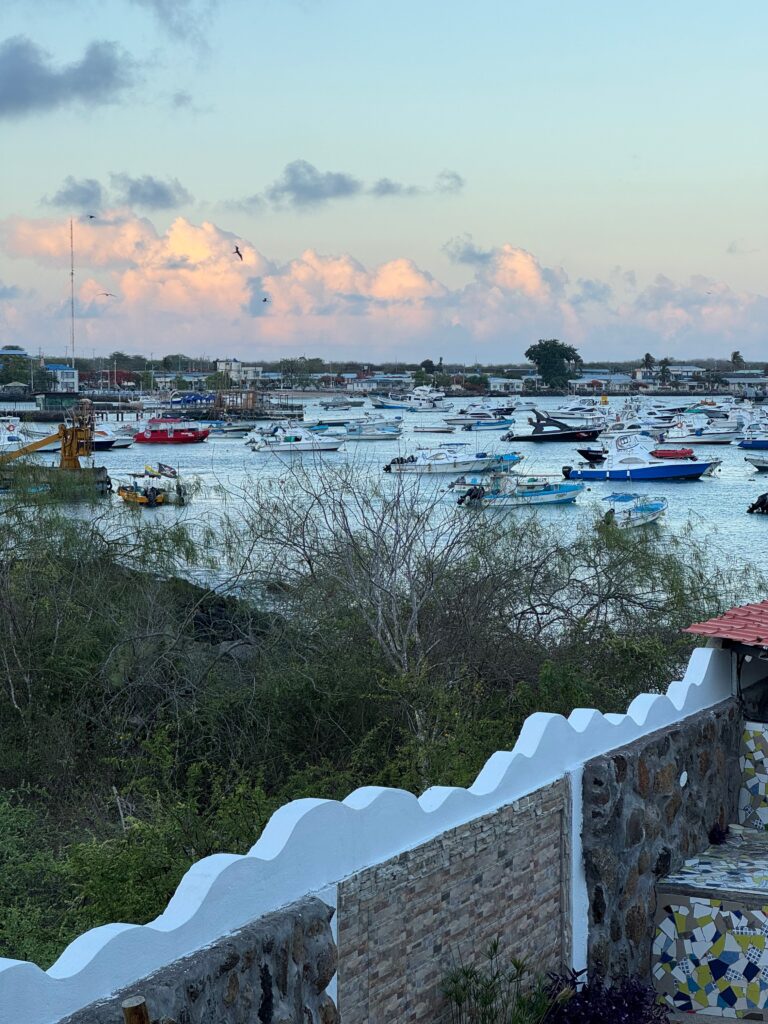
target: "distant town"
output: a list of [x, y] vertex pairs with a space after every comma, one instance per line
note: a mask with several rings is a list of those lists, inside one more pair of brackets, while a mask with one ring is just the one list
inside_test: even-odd
[[575, 349], [554, 339], [536, 343], [526, 353], [527, 363], [465, 365], [426, 358], [418, 363], [364, 363], [353, 361], [334, 361], [300, 356], [273, 362], [252, 363], [234, 358], [208, 359], [177, 353], [156, 358], [116, 351], [104, 357], [50, 358], [11, 344], [0, 346], [0, 396], [6, 400], [30, 400], [33, 396], [120, 393], [126, 396], [159, 392], [203, 392], [227, 390], [273, 390], [354, 392], [361, 394], [406, 390], [426, 382], [451, 393], [505, 395], [531, 392], [605, 394], [706, 392], [734, 394], [746, 398], [764, 397], [768, 391], [768, 365], [747, 363], [737, 350], [724, 359], [705, 359], [690, 363], [646, 354], [637, 360], [597, 364], [583, 362]]

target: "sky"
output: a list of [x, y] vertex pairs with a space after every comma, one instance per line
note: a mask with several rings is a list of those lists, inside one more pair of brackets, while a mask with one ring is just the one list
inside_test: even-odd
[[75, 243], [75, 355], [105, 354], [117, 349], [158, 357], [173, 352], [263, 361], [304, 354], [329, 360], [517, 362], [536, 339], [554, 337], [577, 347], [586, 360], [617, 361], [652, 353], [658, 358], [727, 357], [737, 348], [746, 359], [768, 360], [768, 134], [764, 128], [768, 83], [768, 4], [747, 0], [736, 5], [686, 0], [638, 2], [450, 0], [3, 0], [0, 12], [0, 342], [51, 355], [70, 355], [70, 219]]

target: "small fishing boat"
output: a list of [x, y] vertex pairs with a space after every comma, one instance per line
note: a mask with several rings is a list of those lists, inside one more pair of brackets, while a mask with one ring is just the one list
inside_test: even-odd
[[449, 411], [453, 408], [452, 404], [445, 401], [445, 393], [428, 385], [421, 385], [416, 387], [410, 392], [402, 395], [392, 394], [385, 398], [378, 396], [371, 396], [371, 402], [375, 408], [406, 410], [416, 412]]
[[278, 454], [307, 452], [312, 453], [335, 452], [340, 450], [342, 445], [342, 439], [324, 434], [319, 435], [297, 428], [291, 428], [275, 427], [269, 435], [256, 437], [247, 441], [254, 452]]
[[470, 405], [465, 409], [461, 409], [457, 415], [445, 417], [444, 421], [447, 425], [458, 426], [481, 422], [488, 422], [507, 421], [512, 424], [514, 420], [509, 416], [509, 408], [504, 410], [487, 405]]
[[379, 421], [371, 420], [348, 426], [342, 440], [359, 441], [389, 441], [396, 440], [401, 436], [402, 426], [398, 420], [383, 420]]
[[319, 403], [322, 408], [328, 410], [335, 410], [340, 411], [349, 410], [351, 407], [351, 403], [346, 399], [340, 396], [336, 396], [330, 399], [322, 401]]
[[465, 445], [457, 444], [436, 449], [422, 450], [415, 454], [393, 458], [390, 463], [384, 466], [384, 472], [403, 474], [456, 474], [508, 469], [519, 462], [523, 458], [515, 453], [496, 455], [484, 452], [478, 452], [473, 455], [459, 451]]
[[120, 484], [117, 488], [117, 495], [127, 504], [148, 508], [156, 507], [166, 503], [167, 495], [165, 489], [156, 486], [150, 481], [148, 485], [144, 485], [137, 480], [130, 484]]
[[664, 514], [668, 506], [667, 498], [645, 496], [633, 493], [620, 492], [609, 495], [603, 500], [612, 504], [597, 525], [602, 526], [615, 526], [620, 529], [626, 529], [646, 525], [656, 521]]
[[671, 442], [677, 445], [712, 445], [729, 444], [742, 437], [742, 432], [735, 424], [729, 425], [717, 425], [708, 420], [707, 416], [699, 415], [689, 417], [687, 420], [680, 420], [674, 425], [664, 429], [658, 438], [661, 443]]
[[745, 431], [744, 436], [738, 443], [738, 447], [747, 450], [768, 450], [768, 424], [762, 421], [750, 425]]
[[764, 472], [768, 471], [768, 456], [748, 456], [744, 458], [746, 462], [751, 464], [759, 472]]
[[591, 465], [578, 467], [564, 466], [562, 471], [565, 478], [571, 480], [593, 480], [597, 481], [614, 480], [681, 480], [686, 479], [695, 480], [706, 474], [711, 474], [719, 464], [719, 460], [659, 459], [652, 456], [651, 449], [654, 443], [651, 439], [639, 434], [623, 434], [609, 441], [604, 462], [600, 465]]
[[416, 425], [411, 428], [413, 433], [447, 434], [455, 433], [456, 429], [456, 426], [448, 425], [438, 425], [428, 426]]
[[529, 420], [533, 425], [532, 433], [525, 434], [518, 434], [511, 432], [501, 436], [501, 440], [514, 443], [521, 442], [595, 441], [604, 429], [606, 424], [602, 421], [593, 422], [583, 426], [571, 425], [537, 411], [535, 411], [535, 420]]
[[134, 436], [134, 442], [145, 444], [186, 444], [203, 442], [208, 438], [210, 431], [193, 423], [183, 421], [179, 419], [167, 417], [168, 418], [153, 418], [148, 421], [143, 430], [139, 430]]
[[[133, 436], [115, 432], [112, 428], [104, 424], [102, 424], [94, 428], [93, 446], [94, 450], [113, 450], [126, 449], [132, 447], [133, 443]], [[100, 442], [105, 442], [107, 446], [100, 446]]]
[[549, 504], [572, 504], [585, 488], [585, 483], [564, 481], [550, 476], [523, 476], [513, 473], [493, 473], [487, 478], [476, 476], [464, 476], [451, 485], [451, 489], [464, 489], [457, 499], [457, 504], [466, 508], [497, 509]]

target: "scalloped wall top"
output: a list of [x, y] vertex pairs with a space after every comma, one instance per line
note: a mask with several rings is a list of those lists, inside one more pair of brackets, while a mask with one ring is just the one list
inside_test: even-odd
[[512, 750], [493, 753], [468, 789], [435, 786], [418, 798], [406, 791], [362, 786], [342, 802], [307, 799], [292, 802], [276, 811], [247, 855], [217, 854], [195, 863], [185, 875], [163, 913], [148, 925], [109, 925], [89, 931], [75, 939], [46, 973], [31, 963], [0, 959], [0, 1024], [49, 1024], [236, 930], [255, 918], [308, 895], [331, 889], [342, 879], [423, 843], [437, 835], [512, 802], [569, 773], [578, 772], [585, 762], [723, 701], [731, 695], [730, 652], [710, 648], [693, 651], [684, 679], [671, 683], [666, 694], [643, 694], [634, 700], [625, 715], [605, 715], [593, 709], [575, 709], [568, 718], [539, 712], [527, 719]]

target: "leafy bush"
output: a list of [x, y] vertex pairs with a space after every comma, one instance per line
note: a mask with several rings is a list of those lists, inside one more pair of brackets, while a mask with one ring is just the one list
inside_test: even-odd
[[547, 1024], [628, 1024], [655, 1024], [668, 1021], [668, 1011], [657, 1002], [657, 995], [651, 986], [637, 978], [627, 978], [617, 979], [608, 987], [600, 977], [582, 980], [585, 972], [571, 973], [558, 976], [550, 976], [551, 985], [550, 990], [554, 1003], [552, 1014], [547, 1020]]

